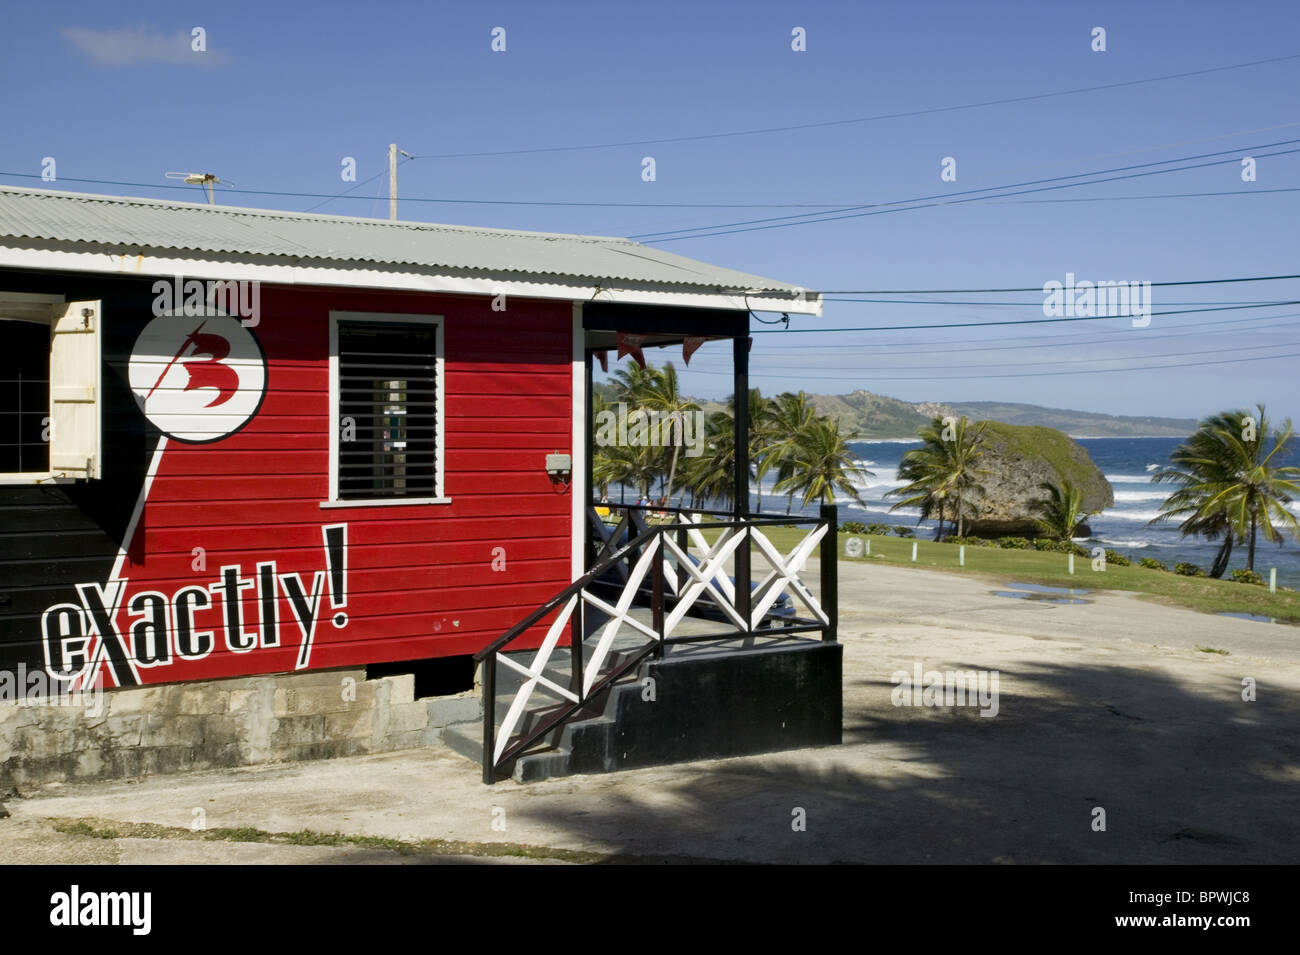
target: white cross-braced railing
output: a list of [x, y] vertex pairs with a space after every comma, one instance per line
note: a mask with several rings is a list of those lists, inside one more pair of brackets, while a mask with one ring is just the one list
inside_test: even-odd
[[[821, 630], [824, 639], [834, 639], [834, 585], [827, 602], [827, 580], [834, 581], [834, 506], [823, 507], [822, 516], [788, 554], [783, 554], [760, 528], [792, 520], [766, 517], [704, 523], [701, 513], [679, 512], [675, 521], [651, 526], [613, 551], [584, 576], [475, 657], [484, 662], [485, 742], [484, 781], [493, 781], [495, 767], [558, 728], [588, 703], [594, 694], [649, 654], [676, 640], [715, 639], [754, 634], [767, 621], [770, 629], [763, 633], [791, 633]], [[706, 596], [711, 618], [721, 617], [732, 629], [722, 633], [678, 637], [683, 621], [699, 607]], [[498, 665], [524, 678], [511, 699], [499, 728], [494, 726], [496, 669]], [[518, 731], [537, 689], [553, 697], [560, 714], [540, 728]], [[552, 614], [556, 614], [527, 666], [507, 646]], [[570, 633], [570, 685], [546, 671], [567, 629]], [[816, 598], [799, 575], [820, 546], [822, 565], [821, 599]], [[645, 638], [617, 663], [611, 663], [619, 638], [630, 634]], [[624, 561], [630, 565], [612, 600], [606, 570]], [[806, 621], [793, 617], [793, 603], [779, 604], [788, 590], [812, 615]], [[765, 576], [755, 586], [749, 562], [757, 556], [770, 566]], [[585, 626], [589, 610], [605, 618], [587, 634]], [[651, 604], [650, 624], [635, 615]], [[589, 636], [595, 639], [588, 658], [583, 652]], [[631, 526], [626, 520], [618, 528], [631, 536]], [[777, 617], [794, 623], [775, 627]], [[705, 532], [717, 530], [711, 544]], [[827, 554], [832, 574], [827, 576]], [[738, 579], [728, 573], [730, 564]]]

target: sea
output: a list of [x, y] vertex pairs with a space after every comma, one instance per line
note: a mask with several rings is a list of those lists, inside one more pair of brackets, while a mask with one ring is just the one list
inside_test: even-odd
[[[1136, 561], [1151, 556], [1172, 569], [1176, 563], [1188, 562], [1209, 570], [1220, 544], [1197, 537], [1182, 537], [1176, 524], [1149, 525], [1175, 486], [1151, 481], [1152, 472], [1170, 463], [1170, 455], [1185, 439], [1172, 437], [1086, 437], [1073, 439], [1085, 449], [1113, 487], [1115, 504], [1087, 521], [1093, 537], [1078, 541], [1088, 547], [1103, 546]], [[846, 494], [837, 494], [840, 520], [908, 526], [920, 539], [933, 538], [936, 521], [920, 521], [918, 508], [890, 509], [898, 499], [885, 497], [888, 491], [904, 486], [897, 476], [902, 455], [921, 443], [912, 440], [854, 441], [849, 446], [872, 476], [854, 483], [867, 506], [863, 507]], [[1278, 585], [1300, 589], [1300, 544], [1290, 537], [1280, 545], [1266, 541], [1261, 534], [1257, 539], [1255, 569], [1267, 580], [1271, 568], [1276, 568]], [[786, 496], [773, 492], [774, 479], [769, 475], [763, 482], [761, 502], [751, 493], [751, 508], [775, 515], [787, 513]], [[1245, 568], [1247, 547], [1235, 544], [1228, 569]], [[1287, 458], [1274, 460], [1278, 464], [1300, 466], [1300, 442], [1294, 443]], [[818, 512], [817, 504], [802, 508], [796, 498], [788, 513], [811, 517]], [[635, 489], [617, 488], [610, 499], [635, 501]], [[1300, 517], [1300, 500], [1286, 505]]]
[[[1182, 538], [1176, 525], [1148, 525], [1174, 486], [1152, 483], [1150, 473], [1169, 463], [1170, 454], [1183, 442], [1180, 438], [1104, 437], [1074, 439], [1084, 448], [1114, 488], [1115, 504], [1087, 522], [1094, 536], [1083, 544], [1109, 548], [1136, 561], [1143, 557], [1153, 557], [1170, 567], [1186, 561], [1209, 569], [1219, 545], [1197, 537]], [[865, 441], [849, 445], [874, 476], [856, 483], [867, 506], [863, 509], [847, 495], [839, 495], [840, 519], [911, 526], [919, 537], [933, 537], [935, 521], [918, 522], [919, 511], [907, 508], [890, 511], [897, 498], [886, 498], [885, 493], [904, 484], [897, 479], [901, 455], [920, 444], [912, 441]], [[1267, 580], [1269, 569], [1277, 567], [1278, 585], [1300, 588], [1300, 546], [1293, 537], [1281, 545], [1267, 542], [1261, 536], [1257, 539], [1255, 567]], [[771, 492], [770, 483], [765, 481], [763, 512], [784, 513], [786, 499]], [[1228, 569], [1246, 566], [1246, 545], [1235, 545]], [[1300, 466], [1300, 448], [1293, 446], [1288, 459], [1276, 463]], [[817, 508], [800, 508], [796, 501], [792, 512], [812, 514]], [[1287, 506], [1300, 517], [1300, 502], [1294, 501]]]

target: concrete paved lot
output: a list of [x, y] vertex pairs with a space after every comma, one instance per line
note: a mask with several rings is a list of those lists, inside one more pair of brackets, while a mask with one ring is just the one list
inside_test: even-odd
[[[992, 596], [1011, 582], [865, 564], [841, 564], [841, 637], [846, 649], [844, 746], [534, 783], [482, 786], [477, 765], [449, 752], [434, 750], [44, 789], [7, 802], [13, 817], [0, 821], [0, 859], [10, 862], [310, 862], [314, 863], [427, 862], [592, 861], [602, 858], [794, 862], [1157, 863], [1279, 863], [1300, 861], [1300, 629], [1163, 608], [1124, 594], [1090, 594], [1089, 603], [1067, 606]], [[975, 707], [893, 706], [891, 674], [920, 662], [924, 670], [999, 671], [998, 714], [985, 719]], [[198, 808], [209, 829], [339, 833], [399, 840], [405, 851], [366, 845], [305, 845], [184, 839]], [[118, 839], [55, 830], [51, 819], [112, 821], [122, 830]], [[173, 827], [171, 836], [130, 836], [133, 822]], [[1257, 699], [1242, 701], [1242, 679], [1255, 680]], [[488, 857], [480, 847], [498, 842], [509, 855]], [[1105, 810], [1105, 832], [1092, 829], [1097, 807]]]

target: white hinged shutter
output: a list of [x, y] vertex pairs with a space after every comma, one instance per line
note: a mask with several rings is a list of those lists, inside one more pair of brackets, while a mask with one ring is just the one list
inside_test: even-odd
[[100, 478], [101, 438], [100, 389], [100, 329], [102, 324], [101, 303], [96, 300], [54, 305], [51, 326], [51, 364], [50, 368], [51, 426], [50, 466], [53, 473], [78, 478]]

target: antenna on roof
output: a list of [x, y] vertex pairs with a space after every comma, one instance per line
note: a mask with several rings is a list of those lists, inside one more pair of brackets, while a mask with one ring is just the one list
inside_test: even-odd
[[[165, 173], [166, 178], [182, 180], [188, 184], [206, 186], [210, 206], [215, 203], [213, 189], [213, 185], [222, 182], [219, 178], [212, 174], [199, 174], [174, 172]], [[232, 186], [233, 183], [226, 183]]]

